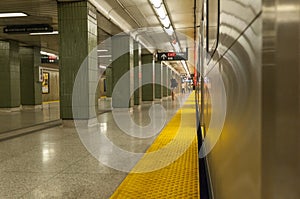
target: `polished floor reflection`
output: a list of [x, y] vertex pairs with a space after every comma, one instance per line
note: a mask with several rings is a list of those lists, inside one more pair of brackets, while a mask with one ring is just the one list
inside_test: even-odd
[[59, 102], [49, 102], [47, 103], [43, 103], [42, 107], [44, 108], [42, 109], [25, 109], [21, 111], [5, 112], [7, 111], [0, 111], [0, 119], [1, 123], [0, 128], [0, 133], [11, 131], [22, 128], [29, 127], [33, 125], [41, 124], [47, 122], [55, 120], [58, 120], [60, 117], [59, 106]]
[[[12, 139], [0, 142], [0, 198], [109, 198], [121, 182], [126, 177], [127, 173], [116, 170], [103, 165], [88, 152], [81, 142], [75, 128], [59, 126]], [[98, 119], [101, 129], [113, 143], [127, 150], [132, 151], [144, 152], [151, 144], [155, 138], [153, 137], [145, 139], [130, 137], [124, 134], [120, 135], [121, 131], [116, 125], [112, 116], [112, 112], [107, 111], [99, 115]], [[152, 104], [146, 103], [140, 107], [133, 110], [132, 116], [136, 123], [145, 124], [149, 121], [148, 111]], [[170, 119], [179, 107], [179, 102], [166, 100], [155, 102], [163, 105], [167, 112], [167, 117]], [[177, 97], [183, 100], [187, 95]]]

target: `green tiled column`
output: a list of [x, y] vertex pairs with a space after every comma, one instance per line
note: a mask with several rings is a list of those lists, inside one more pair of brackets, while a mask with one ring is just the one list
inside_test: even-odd
[[134, 65], [135, 69], [134, 78], [134, 87], [137, 88], [138, 88], [134, 93], [134, 105], [140, 105], [142, 100], [142, 86], [141, 88], [142, 82], [142, 76], [141, 67], [142, 63], [141, 58], [141, 46], [139, 42], [134, 41]]
[[19, 45], [17, 42], [13, 41], [0, 41], [0, 96], [1, 94], [0, 101], [0, 108], [19, 108], [20, 106], [20, 68], [19, 49]]
[[[172, 76], [172, 70], [168, 67], [167, 71], [168, 69], [168, 74], [167, 72], [168, 76], [167, 74], [168, 79], [167, 77], [168, 81], [168, 86], [171, 82], [170, 83]], [[168, 96], [171, 96], [171, 89], [168, 89]]]
[[[142, 101], [153, 101], [155, 97], [154, 88], [154, 83], [145, 85], [145, 82], [154, 82], [154, 68], [153, 55], [151, 54], [146, 54], [142, 55], [142, 80], [143, 84], [142, 89]], [[144, 66], [149, 66], [150, 65], [153, 67], [146, 67]]]
[[111, 67], [107, 67], [105, 72], [106, 76], [106, 96], [108, 97], [112, 97], [112, 69]]
[[21, 87], [21, 104], [26, 106], [30, 106], [41, 105], [42, 103], [42, 92], [41, 83], [39, 80], [39, 69], [41, 62], [40, 52], [40, 48], [36, 47], [29, 48], [25, 47], [21, 47], [20, 50], [20, 59]]
[[[82, 1], [78, 2], [58, 2], [59, 36], [60, 50], [59, 48], [60, 62], [59, 61], [60, 69], [60, 110], [61, 118], [65, 120], [72, 119], [90, 119], [96, 117], [97, 107], [97, 90], [96, 92], [97, 84], [98, 67], [97, 52], [95, 51], [90, 54], [91, 50], [97, 46], [97, 28], [96, 9], [91, 4], [86, 1]], [[73, 88], [76, 76], [76, 75], [80, 74], [80, 83], [74, 88], [80, 90], [80, 94], [76, 94], [75, 100], [78, 104], [72, 108], [72, 104]], [[86, 58], [86, 62], [82, 68], [81, 65]], [[81, 73], [78, 72], [80, 68]]]
[[176, 74], [175, 75], [176, 80], [178, 84], [178, 85], [176, 89], [176, 93], [181, 93], [181, 79], [180, 75]]
[[[130, 92], [133, 91], [134, 82], [133, 75], [134, 77], [133, 70], [134, 61], [133, 56], [133, 39], [128, 35], [118, 35], [112, 37], [112, 81], [113, 88], [112, 105], [113, 108], [131, 108], [134, 104], [134, 95], [130, 96]], [[127, 74], [128, 70], [130, 73], [124, 80], [116, 90], [117, 83], [124, 74]], [[129, 104], [128, 102], [129, 99]]]
[[155, 87], [155, 98], [158, 99], [162, 99], [163, 95], [162, 82], [162, 66], [161, 62], [157, 62], [156, 64], [155, 62], [155, 84], [156, 82]]
[[[163, 77], [164, 85], [168, 85], [169, 84], [168, 73], [168, 68], [167, 66], [163, 64], [162, 69], [163, 67]], [[164, 86], [163, 89], [163, 97], [167, 97], [168, 95], [168, 88]]]

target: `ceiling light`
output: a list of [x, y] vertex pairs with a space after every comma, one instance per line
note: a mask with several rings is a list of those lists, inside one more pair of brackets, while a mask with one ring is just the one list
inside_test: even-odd
[[29, 16], [25, 13], [21, 12], [16, 12], [14, 13], [0, 13], [0, 17], [22, 17]]
[[40, 51], [40, 54], [44, 55], [55, 56], [57, 56], [55, 54], [46, 52], [44, 51]]
[[41, 56], [42, 55], [46, 55], [50, 57], [56, 58], [58, 60], [59, 59], [58, 55], [44, 51], [40, 51]]
[[183, 66], [183, 67], [185, 70], [188, 76], [189, 78], [190, 76], [190, 75], [189, 71], [187, 67], [186, 61], [182, 60], [181, 61], [181, 62]]
[[29, 35], [55, 35], [59, 33], [58, 31], [54, 31], [50, 32], [41, 32], [33, 33], [29, 33]]
[[160, 19], [161, 22], [165, 28], [170, 27], [170, 23], [171, 24], [170, 20], [168, 16], [167, 15], [164, 19]]
[[170, 36], [172, 36], [174, 34], [174, 30], [171, 24], [168, 28], [165, 27], [164, 29], [166, 33]]
[[162, 0], [150, 0], [151, 4], [155, 7], [157, 8], [161, 6], [162, 2]]
[[108, 52], [108, 50], [106, 49], [100, 49], [96, 51], [100, 52]]
[[111, 55], [101, 55], [97, 57], [104, 58], [109, 58], [113, 56]]
[[158, 8], [155, 8], [157, 15], [162, 19], [166, 17], [167, 15], [166, 11], [163, 5]]

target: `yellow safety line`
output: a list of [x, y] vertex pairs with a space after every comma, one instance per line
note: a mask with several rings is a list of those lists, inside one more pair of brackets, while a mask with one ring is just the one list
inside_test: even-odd
[[55, 100], [53, 101], [47, 101], [41, 102], [44, 104], [54, 103], [59, 102], [59, 100]]
[[156, 198], [200, 198], [198, 168], [198, 156], [196, 130], [194, 99], [194, 94], [191, 94], [183, 106], [175, 115], [165, 127], [145, 154], [124, 180], [111, 197], [112, 199], [119, 198], [123, 199], [136, 198]]

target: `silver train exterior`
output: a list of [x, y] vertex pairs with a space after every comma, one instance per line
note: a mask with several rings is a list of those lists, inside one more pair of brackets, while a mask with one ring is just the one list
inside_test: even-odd
[[[205, 132], [203, 145], [206, 148], [213, 198], [220, 199], [300, 199], [300, 83], [300, 0], [221, 0], [219, 7], [220, 14], [219, 23], [218, 45], [213, 55], [216, 40], [209, 46], [210, 52], [204, 55], [203, 65], [198, 68], [203, 77], [203, 98], [201, 122]], [[207, 19], [204, 13], [204, 25]], [[207, 48], [204, 39], [203, 48]], [[211, 33], [206, 34], [203, 30], [205, 37]]]

